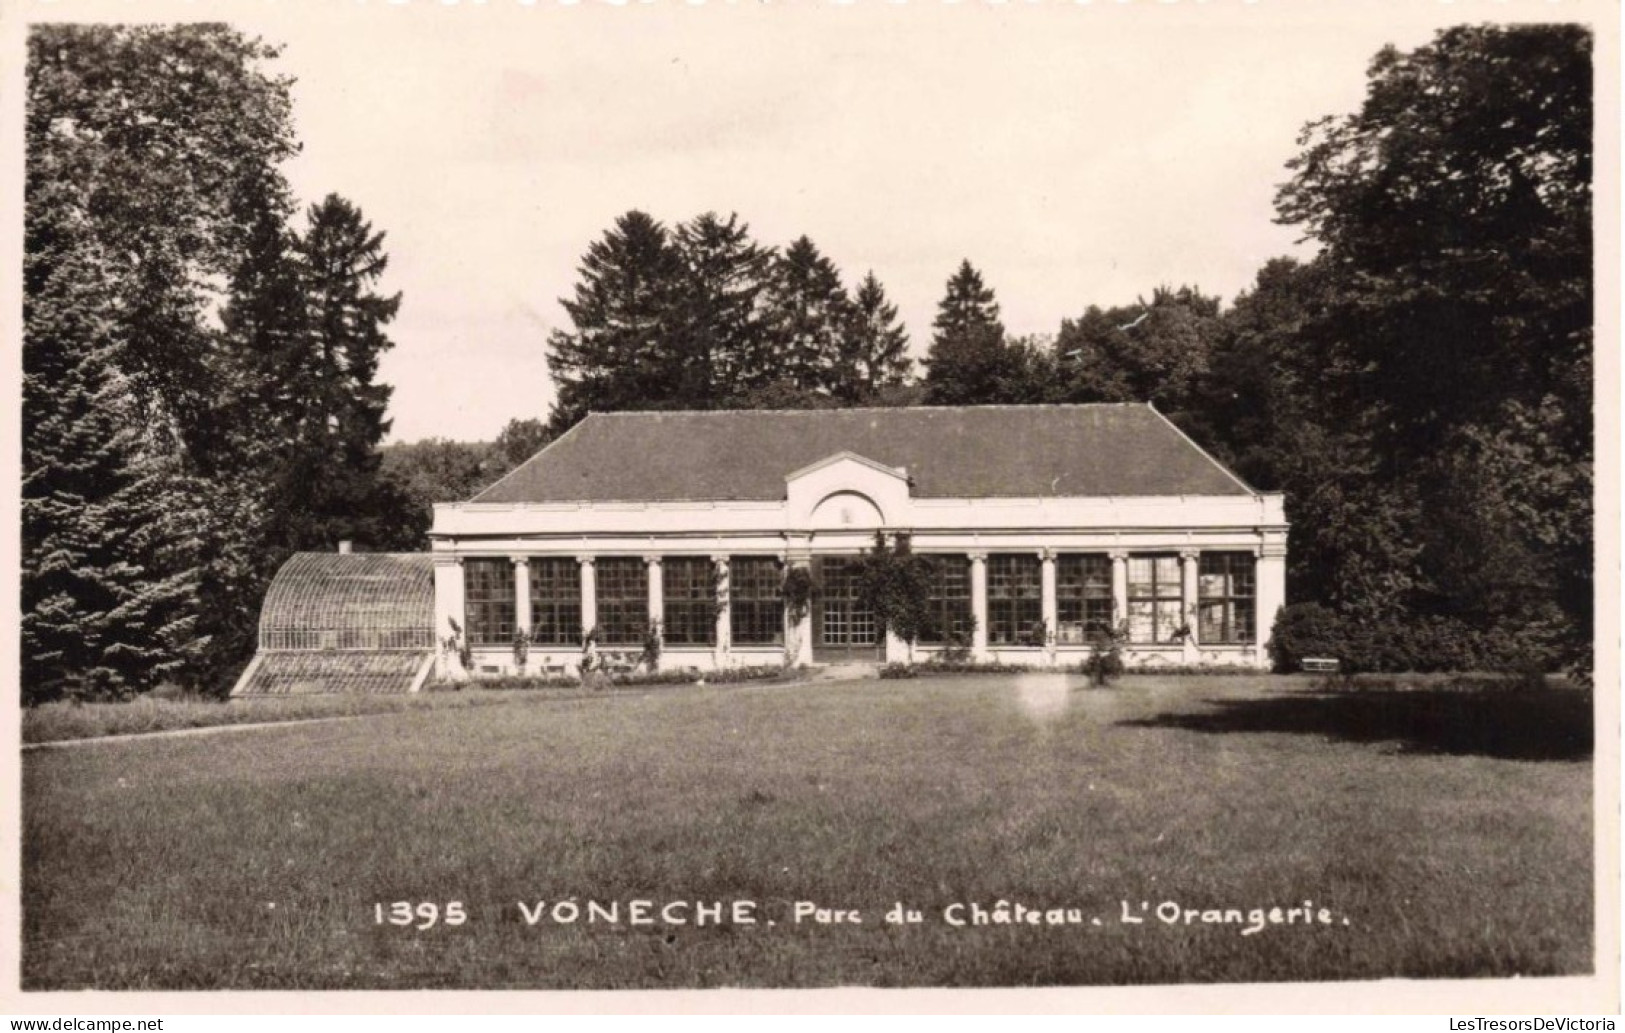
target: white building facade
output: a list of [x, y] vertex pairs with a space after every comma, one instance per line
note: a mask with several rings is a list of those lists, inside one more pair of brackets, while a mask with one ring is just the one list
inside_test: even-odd
[[[571, 670], [591, 630], [597, 650], [639, 652], [652, 631], [660, 637], [663, 669], [924, 660], [945, 649], [968, 650], [973, 660], [1073, 666], [1089, 654], [1092, 631], [1124, 628], [1123, 656], [1130, 669], [1175, 666], [1269, 666], [1265, 643], [1284, 599], [1287, 532], [1282, 495], [1253, 491], [1148, 406], [1104, 405], [769, 412], [595, 414], [473, 501], [436, 505], [431, 533], [437, 630], [465, 635], [472, 670], [463, 671], [455, 650], [441, 651], [442, 677], [515, 674], [517, 631], [529, 642], [526, 671]], [[933, 559], [932, 629], [912, 646], [882, 628], [857, 591], [856, 560], [875, 544], [876, 532]], [[787, 573], [804, 567], [814, 588], [803, 613], [789, 612], [782, 597]]]

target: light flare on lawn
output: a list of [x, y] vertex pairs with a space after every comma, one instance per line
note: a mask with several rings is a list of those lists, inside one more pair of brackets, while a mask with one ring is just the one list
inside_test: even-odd
[[1032, 673], [1018, 675], [1015, 680], [1016, 697], [1021, 708], [1028, 717], [1040, 721], [1051, 721], [1063, 715], [1068, 705], [1070, 694], [1070, 686], [1066, 675]]

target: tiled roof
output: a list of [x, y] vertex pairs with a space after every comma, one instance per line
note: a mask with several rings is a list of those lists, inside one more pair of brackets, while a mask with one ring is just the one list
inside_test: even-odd
[[840, 451], [848, 451], [892, 467], [907, 467], [916, 497], [984, 497], [1246, 495], [1252, 492], [1147, 404], [880, 408], [838, 410], [633, 412], [594, 414], [472, 500], [481, 503], [718, 500], [777, 500], [785, 497], [785, 476]]

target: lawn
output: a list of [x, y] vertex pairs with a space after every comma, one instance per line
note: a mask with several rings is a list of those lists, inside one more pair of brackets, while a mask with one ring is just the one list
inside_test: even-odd
[[[24, 757], [24, 987], [33, 989], [1011, 986], [1578, 974], [1592, 971], [1591, 741], [1587, 698], [1566, 692], [1486, 698], [1444, 692], [1315, 694], [1303, 679], [1132, 677], [1101, 691], [1072, 676], [1026, 675], [780, 686], [686, 686], [506, 705], [420, 710], [214, 736], [150, 739], [30, 753]], [[1042, 912], [1040, 923], [973, 924], [974, 903], [991, 917], [999, 900]], [[433, 928], [389, 924], [395, 901], [440, 905]], [[701, 901], [755, 920], [695, 926]], [[810, 907], [859, 912], [862, 922], [819, 924]], [[920, 913], [918, 924], [884, 921], [895, 903]], [[444, 922], [455, 900], [467, 921]]]

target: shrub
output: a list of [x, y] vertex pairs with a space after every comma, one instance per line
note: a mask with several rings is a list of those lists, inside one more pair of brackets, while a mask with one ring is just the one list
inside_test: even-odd
[[913, 664], [892, 662], [886, 664], [880, 669], [879, 676], [882, 680], [904, 679], [912, 679], [918, 676], [917, 666]]
[[1090, 654], [1080, 663], [1080, 671], [1090, 677], [1092, 684], [1103, 687], [1112, 679], [1121, 675], [1125, 667], [1121, 651], [1121, 644], [1127, 637], [1127, 628], [1124, 623], [1110, 628], [1092, 628], [1089, 634]]
[[1279, 610], [1267, 647], [1276, 671], [1282, 673], [1297, 671], [1304, 657], [1341, 657], [1343, 647], [1338, 614], [1316, 602], [1291, 604]]
[[1351, 617], [1313, 602], [1287, 606], [1278, 615], [1268, 647], [1277, 672], [1298, 671], [1303, 658], [1321, 656], [1339, 659], [1343, 675], [1367, 672], [1490, 671], [1521, 674], [1530, 682], [1562, 667], [1563, 654], [1559, 635], [1547, 624], [1534, 620], [1519, 626], [1482, 630], [1454, 616], [1399, 613], [1380, 619]]

